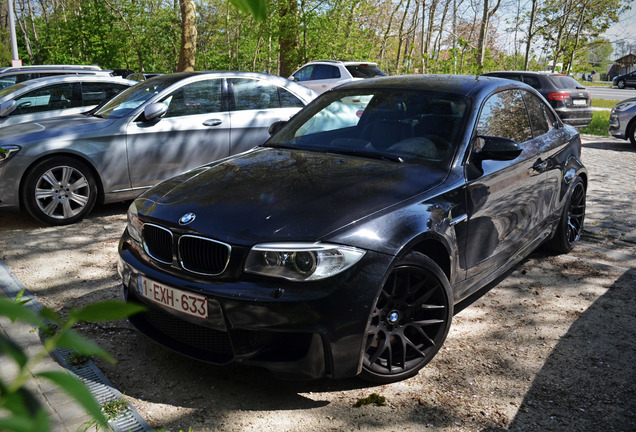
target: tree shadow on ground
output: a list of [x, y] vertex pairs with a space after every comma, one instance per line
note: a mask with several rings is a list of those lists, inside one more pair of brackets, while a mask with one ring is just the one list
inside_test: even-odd
[[[572, 431], [585, 432], [589, 431], [624, 432], [636, 430], [636, 330], [636, 299], [632, 293], [636, 283], [636, 269], [631, 269], [622, 274], [605, 294], [594, 302], [573, 324], [567, 333], [558, 343], [534, 380], [532, 385], [515, 417], [506, 429], [489, 428], [482, 432], [519, 431]], [[606, 335], [619, 336], [610, 338]]]

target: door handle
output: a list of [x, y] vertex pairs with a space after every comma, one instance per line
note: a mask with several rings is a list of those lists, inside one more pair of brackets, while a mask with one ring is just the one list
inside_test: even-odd
[[217, 126], [221, 124], [223, 120], [219, 119], [210, 119], [203, 122], [204, 127], [205, 126]]

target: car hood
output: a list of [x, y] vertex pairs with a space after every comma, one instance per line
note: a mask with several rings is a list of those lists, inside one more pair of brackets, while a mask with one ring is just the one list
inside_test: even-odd
[[148, 221], [175, 227], [184, 214], [193, 213], [197, 216], [186, 228], [228, 243], [248, 245], [271, 241], [316, 241], [349, 224], [354, 224], [378, 212], [423, 193], [443, 181], [448, 172], [433, 166], [392, 162], [331, 154], [292, 150], [265, 149], [261, 148], [184, 174], [159, 184], [142, 195], [136, 202], [139, 213]]
[[77, 114], [30, 122], [7, 126], [0, 128], [0, 142], [13, 137], [20, 136], [20, 145], [33, 140], [41, 141], [39, 140], [54, 138], [72, 134], [75, 136], [96, 131], [111, 124], [114, 120], [107, 119], [81, 114]]

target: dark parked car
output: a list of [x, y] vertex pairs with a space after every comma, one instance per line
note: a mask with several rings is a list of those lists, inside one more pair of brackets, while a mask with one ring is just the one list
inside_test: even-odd
[[636, 71], [617, 76], [612, 80], [612, 85], [618, 87], [619, 89], [623, 89], [627, 87], [631, 87], [636, 88]]
[[0, 158], [0, 209], [14, 210], [23, 207], [35, 218], [47, 224], [60, 225], [77, 222], [87, 214], [98, 200], [105, 203], [131, 199], [155, 183], [206, 163], [245, 151], [266, 141], [270, 125], [276, 121], [287, 120], [317, 96], [315, 92], [281, 77], [247, 72], [185, 72], [154, 77], [130, 87], [88, 113], [38, 121], [37, 128], [30, 123], [0, 128], [0, 147], [6, 151]]
[[589, 92], [574, 79], [568, 75], [552, 73], [544, 73], [525, 71], [521, 72], [515, 71], [501, 71], [483, 74], [487, 76], [494, 76], [523, 82], [531, 86], [541, 93], [557, 113], [563, 122], [577, 128], [584, 128], [591, 122], [593, 115], [593, 111], [591, 105], [591, 98]]
[[636, 146], [636, 98], [631, 98], [622, 101], [615, 105], [611, 110], [609, 126], [609, 132], [613, 137], [629, 140], [632, 144]]
[[128, 211], [128, 224], [119, 245], [119, 269], [127, 302], [147, 304], [148, 311], [130, 318], [134, 326], [155, 341], [182, 354], [217, 364], [239, 361], [265, 367], [283, 378], [362, 377], [382, 383], [414, 376], [440, 350], [451, 324], [455, 304], [502, 275], [542, 243], [560, 253], [568, 253], [579, 239], [584, 221], [587, 173], [580, 159], [581, 143], [577, 130], [563, 125], [548, 104], [534, 89], [521, 83], [485, 77], [413, 76], [374, 79], [348, 84], [323, 94], [289, 121], [267, 143], [248, 152], [201, 167], [156, 185], [135, 200]]

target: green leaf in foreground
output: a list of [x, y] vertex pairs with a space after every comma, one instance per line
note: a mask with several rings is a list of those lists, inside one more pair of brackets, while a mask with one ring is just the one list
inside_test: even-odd
[[232, 4], [240, 10], [247, 13], [251, 13], [256, 20], [263, 21], [267, 18], [267, 5], [265, 1], [259, 0], [231, 0]]
[[7, 316], [12, 322], [18, 320], [27, 322], [37, 326], [43, 325], [43, 320], [39, 315], [20, 304], [15, 303], [12, 301], [5, 298], [0, 298], [0, 316]]
[[101, 410], [100, 406], [86, 387], [80, 380], [65, 372], [51, 371], [47, 371], [36, 374], [39, 376], [49, 380], [65, 391], [71, 396], [103, 427], [107, 427], [107, 422]]
[[119, 320], [143, 311], [146, 309], [142, 306], [118, 301], [105, 301], [98, 303], [92, 304], [81, 309], [72, 311], [69, 316], [69, 319], [77, 322], [81, 321], [86, 322], [114, 321]]
[[24, 368], [28, 361], [28, 357], [17, 344], [10, 339], [5, 337], [1, 332], [0, 335], [0, 352], [4, 353], [13, 359], [17, 363], [20, 368]]
[[58, 345], [64, 347], [74, 349], [81, 354], [88, 356], [92, 356], [96, 355], [99, 356], [113, 364], [117, 361], [93, 341], [85, 338], [74, 331], [70, 329], [63, 332], [58, 339]]

